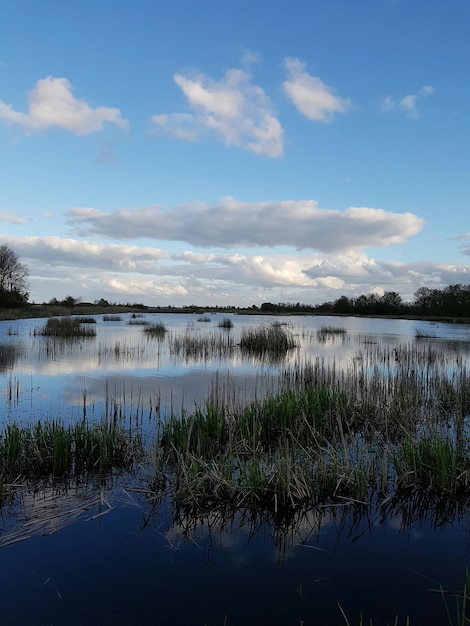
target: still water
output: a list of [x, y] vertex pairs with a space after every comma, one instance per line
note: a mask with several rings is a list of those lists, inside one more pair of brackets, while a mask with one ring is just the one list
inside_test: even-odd
[[[409, 614], [411, 626], [448, 624], [443, 597], [439, 590], [442, 584], [451, 614], [455, 617], [456, 595], [462, 591], [469, 562], [468, 507], [438, 515], [430, 509], [416, 514], [405, 507], [357, 516], [347, 505], [309, 513], [281, 528], [268, 519], [206, 517], [198, 520], [177, 519], [168, 501], [154, 502], [138, 489], [134, 480], [125, 477], [105, 484], [76, 485], [65, 490], [52, 486], [24, 494], [16, 506], [2, 508], [0, 540], [0, 625], [45, 624], [278, 625], [345, 625], [340, 605], [352, 624], [369, 623], [385, 625], [399, 615], [401, 625]], [[449, 369], [466, 367], [470, 353], [470, 327], [418, 321], [315, 317], [278, 318], [295, 337], [297, 347], [283, 359], [258, 359], [241, 354], [236, 347], [243, 329], [272, 323], [274, 318], [259, 316], [232, 316], [233, 328], [229, 331], [217, 327], [225, 315], [146, 315], [143, 321], [125, 313], [119, 321], [107, 321], [96, 315], [96, 337], [65, 343], [36, 334], [45, 320], [0, 322], [0, 408], [3, 424], [61, 417], [65, 421], [101, 418], [119, 408], [121, 417], [151, 433], [157, 419], [204, 402], [215, 386], [242, 402], [276, 383], [279, 373], [295, 364], [317, 359], [340, 368], [352, 367], [362, 351], [381, 348], [392, 352], [417, 343], [417, 333], [447, 356]], [[223, 352], [177, 350], [177, 337], [219, 335], [229, 335], [235, 347]], [[168, 330], [163, 339], [147, 338], [139, 321], [162, 322]], [[317, 333], [324, 327], [344, 329], [343, 333]]]

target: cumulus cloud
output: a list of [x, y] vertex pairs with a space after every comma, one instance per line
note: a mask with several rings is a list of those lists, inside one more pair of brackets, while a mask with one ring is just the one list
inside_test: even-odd
[[454, 283], [470, 284], [470, 266], [428, 261], [409, 263], [390, 261], [377, 261], [360, 250], [336, 253], [317, 253], [309, 252], [256, 254], [196, 252], [190, 250], [174, 253], [155, 248], [103, 243], [55, 237], [27, 237], [4, 235], [3, 241], [15, 250], [31, 271], [32, 299], [42, 301], [71, 294], [92, 300], [103, 297], [121, 302], [138, 300], [150, 304], [194, 304], [244, 305], [259, 304], [264, 301], [295, 301], [317, 303], [334, 300], [342, 295], [353, 297], [361, 294], [384, 291], [397, 291], [407, 300], [422, 285], [440, 288]]
[[159, 240], [183, 241], [199, 247], [215, 247], [219, 248], [292, 246], [301, 249], [317, 250], [324, 252], [386, 246], [403, 242], [420, 231], [424, 224], [423, 219], [411, 213], [394, 213], [375, 208], [361, 207], [351, 207], [344, 210], [322, 209], [315, 200], [295, 201], [268, 201], [249, 203], [239, 202], [229, 196], [221, 199], [215, 204], [193, 203], [178, 206], [165, 210], [158, 206], [123, 209], [108, 213], [92, 208], [73, 208], [68, 211], [68, 221], [74, 232], [84, 236], [98, 235], [119, 239], [142, 238], [153, 238]]
[[423, 99], [435, 93], [435, 88], [430, 85], [425, 85], [416, 93], [403, 96], [398, 98], [394, 98], [390, 95], [385, 97], [382, 102], [382, 111], [387, 112], [398, 110], [402, 112], [411, 119], [417, 119], [419, 116], [418, 102]]
[[35, 259], [45, 264], [62, 265], [75, 267], [98, 267], [128, 272], [145, 270], [149, 265], [154, 271], [156, 262], [168, 257], [168, 254], [157, 248], [141, 247], [118, 244], [106, 244], [69, 238], [63, 238], [56, 236], [37, 237], [32, 235], [25, 237], [10, 237], [15, 249], [19, 255]]
[[4, 221], [7, 222], [14, 224], [25, 224], [29, 221], [28, 218], [18, 216], [10, 212], [6, 211], [0, 211], [0, 221]]
[[210, 133], [222, 140], [226, 144], [245, 149], [254, 153], [275, 157], [282, 155], [283, 149], [283, 132], [280, 122], [275, 116], [272, 103], [261, 87], [252, 84], [250, 74], [240, 69], [233, 68], [228, 70], [220, 82], [203, 73], [192, 76], [178, 73], [172, 77], [184, 94], [192, 113], [165, 113], [152, 116], [152, 120], [155, 125], [176, 137], [188, 141], [195, 141], [205, 134]]
[[352, 104], [349, 98], [341, 98], [335, 94], [335, 90], [324, 83], [317, 77], [312, 76], [305, 71], [305, 64], [296, 58], [285, 58], [284, 65], [288, 75], [288, 80], [283, 83], [284, 90], [299, 112], [311, 120], [319, 122], [331, 122], [336, 113], [346, 113], [350, 108]]
[[28, 131], [41, 131], [53, 127], [59, 127], [79, 135], [85, 135], [101, 131], [105, 122], [114, 124], [121, 128], [128, 129], [128, 121], [123, 118], [119, 109], [102, 106], [93, 108], [86, 101], [77, 99], [73, 96], [71, 83], [65, 78], [58, 78], [49, 76], [38, 81], [35, 88], [29, 93], [29, 103], [27, 113], [15, 111], [12, 106], [0, 100], [0, 118], [8, 124], [17, 125]]

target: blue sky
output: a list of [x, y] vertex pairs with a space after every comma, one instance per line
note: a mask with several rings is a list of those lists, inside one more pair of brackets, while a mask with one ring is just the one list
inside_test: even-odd
[[150, 305], [258, 305], [265, 301], [317, 303], [370, 292], [397, 291], [408, 300], [421, 285], [441, 288], [452, 283], [470, 284], [469, 168], [470, 42], [470, 3], [466, 0], [236, 0], [89, 0], [73, 1], [2, 0], [0, 12], [0, 241], [11, 246], [30, 270], [31, 301], [40, 302], [72, 295], [89, 302], [102, 297], [114, 302], [143, 302]]

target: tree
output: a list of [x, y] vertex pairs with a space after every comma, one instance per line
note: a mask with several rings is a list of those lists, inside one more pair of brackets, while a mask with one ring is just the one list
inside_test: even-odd
[[23, 306], [27, 304], [29, 295], [28, 290], [28, 281], [29, 271], [26, 265], [20, 262], [17, 254], [5, 243], [0, 246], [0, 307], [5, 308]]

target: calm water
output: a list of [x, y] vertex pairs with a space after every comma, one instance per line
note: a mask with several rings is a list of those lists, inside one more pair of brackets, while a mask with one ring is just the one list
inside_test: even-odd
[[[342, 606], [352, 624], [358, 624], [360, 611], [376, 625], [410, 614], [412, 626], [447, 624], [439, 587], [461, 592], [469, 559], [468, 513], [397, 510], [354, 517], [347, 507], [318, 511], [280, 528], [268, 520], [230, 519], [176, 520], [168, 502], [150, 503], [129, 478], [115, 484], [74, 486], [65, 492], [48, 488], [25, 494], [19, 507], [3, 508], [0, 538], [0, 624], [42, 624], [282, 625], [345, 624], [337, 603]], [[66, 421], [82, 418], [99, 419], [114, 406], [121, 406], [126, 421], [137, 422], [149, 433], [154, 427], [157, 405], [161, 415], [202, 402], [216, 383], [242, 400], [276, 380], [279, 370], [308, 359], [321, 359], [338, 367], [349, 368], [364, 347], [382, 346], [391, 350], [415, 344], [416, 331], [433, 336], [424, 340], [448, 354], [449, 367], [463, 367], [469, 359], [470, 327], [401, 320], [313, 317], [281, 318], [300, 345], [283, 361], [264, 363], [242, 357], [240, 353], [192, 356], [172, 351], [172, 338], [188, 333], [197, 336], [222, 332], [217, 325], [224, 315], [209, 315], [210, 322], [200, 322], [196, 315], [146, 315], [148, 321], [162, 321], [169, 331], [163, 341], [145, 337], [141, 326], [129, 325], [130, 315], [122, 315], [121, 322], [105, 322], [97, 315], [97, 337], [64, 344], [34, 334], [45, 320], [0, 322], [0, 344], [3, 348], [0, 369], [0, 411], [4, 422], [60, 417]], [[243, 328], [273, 323], [273, 317], [233, 316], [234, 328], [229, 332], [236, 344]], [[348, 332], [320, 340], [316, 331], [325, 326], [343, 328]], [[448, 601], [454, 616], [455, 598], [449, 594]]]

